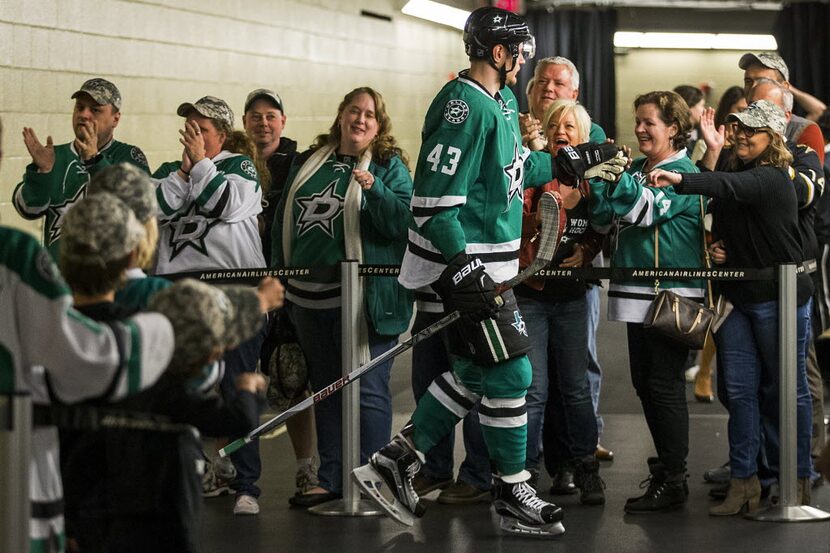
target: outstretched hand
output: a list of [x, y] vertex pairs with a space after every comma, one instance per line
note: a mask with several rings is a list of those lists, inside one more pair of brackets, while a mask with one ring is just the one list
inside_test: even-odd
[[47, 173], [51, 171], [54, 165], [55, 159], [55, 151], [52, 137], [48, 135], [45, 146], [40, 142], [32, 128], [23, 127], [23, 138], [24, 144], [31, 156], [34, 163], [38, 168], [38, 172]]
[[282, 284], [278, 279], [271, 277], [266, 277], [259, 283], [257, 293], [260, 300], [261, 312], [266, 313], [279, 308], [283, 307], [285, 290]]
[[682, 176], [680, 173], [672, 172], [657, 168], [648, 173], [648, 185], [654, 187], [662, 188], [679, 184], [682, 180]]

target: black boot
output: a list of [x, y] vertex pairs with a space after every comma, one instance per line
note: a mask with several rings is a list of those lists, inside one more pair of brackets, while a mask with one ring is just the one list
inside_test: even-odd
[[552, 485], [550, 491], [551, 495], [571, 495], [577, 493], [578, 490], [574, 481], [574, 468], [570, 465], [565, 464], [559, 467], [555, 474], [552, 477]]
[[652, 473], [651, 482], [645, 495], [626, 504], [624, 508], [625, 512], [633, 514], [663, 512], [680, 507], [687, 501], [687, 491], [686, 480], [687, 476], [685, 472], [669, 473], [661, 465]]
[[580, 502], [584, 505], [603, 505], [605, 502], [605, 495], [604, 490], [606, 486], [599, 474], [599, 461], [592, 455], [578, 460], [575, 466], [574, 482], [580, 491]]
[[626, 501], [626, 505], [644, 498], [652, 492], [652, 488], [661, 485], [665, 476], [665, 471], [664, 466], [658, 457], [648, 457], [647, 461], [649, 472], [649, 476], [639, 484], [640, 489], [646, 489], [646, 492], [642, 495], [629, 498]]

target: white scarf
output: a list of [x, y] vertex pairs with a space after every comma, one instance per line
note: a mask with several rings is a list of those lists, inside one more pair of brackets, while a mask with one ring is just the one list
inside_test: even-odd
[[[282, 244], [286, 266], [291, 266], [292, 240], [294, 232], [293, 203], [297, 190], [313, 176], [336, 151], [335, 145], [326, 145], [316, 150], [300, 168], [287, 192], [282, 229]], [[347, 189], [344, 201], [343, 216], [345, 249], [346, 259], [355, 260], [363, 264], [363, 254], [360, 227], [360, 210], [362, 202], [362, 189], [352, 173]], [[365, 312], [364, 286], [359, 286], [358, 291], [358, 312], [352, 324], [359, 323], [359, 363], [364, 364], [370, 360], [367, 319]], [[372, 159], [371, 148], [368, 149], [361, 155], [355, 168], [367, 171]]]

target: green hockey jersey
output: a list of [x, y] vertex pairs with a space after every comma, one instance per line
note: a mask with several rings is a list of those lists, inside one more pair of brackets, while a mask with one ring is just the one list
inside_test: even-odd
[[[141, 314], [112, 326], [96, 324], [71, 308], [71, 295], [48, 252], [30, 235], [0, 226], [0, 394], [28, 392], [36, 404], [47, 404], [51, 401], [46, 381], [47, 373], [52, 393], [64, 402], [71, 403], [90, 398], [119, 399], [151, 386], [164, 371], [172, 356], [174, 343], [172, 327], [166, 318], [156, 313]], [[65, 543], [57, 429], [51, 426], [38, 426], [31, 433], [30, 494], [32, 517], [29, 527], [31, 552], [52, 551], [52, 543]], [[114, 332], [119, 332], [123, 347], [119, 349]]]
[[[654, 188], [646, 186], [648, 173], [644, 171], [646, 157], [636, 159], [615, 186], [601, 180], [591, 180], [591, 224], [601, 232], [607, 232], [612, 224], [616, 225], [616, 237], [611, 254], [611, 267], [655, 268], [655, 231], [659, 241], [659, 259], [657, 265], [661, 268], [698, 268], [703, 266], [703, 240], [700, 195], [677, 195], [672, 187]], [[641, 324], [654, 297], [655, 281], [624, 281], [612, 280], [609, 288], [608, 319]], [[659, 289], [669, 289], [680, 295], [702, 301], [704, 292], [702, 280], [673, 280], [659, 279]], [[654, 167], [684, 173], [698, 173], [697, 169], [682, 149]]]
[[446, 84], [433, 101], [427, 113], [422, 133], [422, 143], [416, 168], [411, 208], [415, 224], [410, 231], [399, 280], [408, 289], [423, 287], [437, 280], [450, 258], [463, 251], [480, 258], [492, 278], [498, 283], [517, 275], [521, 228], [523, 187], [542, 185], [552, 179], [551, 157], [547, 152], [531, 152], [522, 146], [516, 98], [507, 87], [494, 96], [463, 71], [458, 78]]
[[17, 185], [13, 197], [13, 203], [18, 213], [23, 217], [30, 220], [45, 217], [43, 229], [43, 243], [57, 262], [59, 255], [59, 243], [63, 221], [66, 213], [78, 200], [85, 196], [87, 185], [92, 175], [109, 166], [126, 161], [149, 173], [147, 161], [143, 152], [138, 147], [112, 140], [100, 150], [100, 157], [96, 163], [88, 168], [80, 159], [73, 142], [56, 146], [54, 166], [49, 173], [39, 173], [37, 166], [33, 163], [28, 165], [21, 182]]

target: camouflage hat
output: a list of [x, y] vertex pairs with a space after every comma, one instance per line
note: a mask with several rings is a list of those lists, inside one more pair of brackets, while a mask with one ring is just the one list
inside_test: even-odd
[[274, 91], [266, 89], [256, 89], [248, 94], [244, 106], [244, 112], [247, 112], [250, 108], [253, 102], [259, 99], [267, 99], [279, 110], [285, 115], [284, 104], [280, 96]]
[[148, 175], [137, 167], [125, 162], [110, 166], [99, 172], [91, 179], [87, 189], [88, 195], [94, 195], [104, 191], [114, 195], [131, 208], [140, 222], [145, 223], [157, 214], [158, 206], [154, 187]]
[[750, 53], [746, 53], [739, 59], [739, 68], [745, 70], [750, 66], [755, 64], [760, 65], [769, 69], [773, 69], [779, 71], [785, 81], [789, 81], [789, 71], [785, 62], [778, 54], [772, 53], [762, 53], [756, 54]]
[[144, 227], [139, 222], [131, 209], [114, 195], [107, 193], [101, 193], [81, 199], [66, 213], [62, 229], [60, 255], [68, 260], [86, 264], [105, 266], [109, 263], [123, 258], [136, 248], [145, 233]]
[[270, 359], [268, 368], [269, 384], [266, 394], [267, 400], [270, 406], [279, 411], [284, 411], [290, 407], [293, 401], [301, 397], [309, 388], [309, 381], [306, 361], [300, 345], [296, 342], [280, 343], [274, 351]]
[[121, 95], [117, 87], [110, 81], [100, 78], [93, 78], [84, 82], [80, 89], [71, 95], [71, 99], [74, 99], [83, 93], [88, 94], [94, 101], [100, 105], [112, 105], [116, 110], [120, 110], [122, 101]]
[[184, 102], [177, 109], [177, 114], [183, 117], [187, 117], [190, 112], [194, 110], [204, 117], [221, 121], [225, 123], [232, 129], [234, 125], [234, 115], [230, 107], [224, 100], [211, 96], [205, 96], [194, 103]]
[[747, 127], [755, 129], [762, 128], [768, 128], [779, 134], [784, 135], [786, 126], [786, 116], [783, 110], [777, 105], [767, 100], [758, 100], [749, 105], [744, 111], [730, 114], [727, 117], [727, 122], [736, 121]]
[[215, 348], [223, 348], [227, 321], [233, 308], [228, 299], [220, 290], [193, 279], [184, 279], [157, 293], [150, 299], [149, 310], [158, 312], [166, 316], [173, 326], [175, 337], [175, 346], [171, 366], [175, 369], [189, 369], [205, 363]]
[[259, 297], [255, 288], [243, 286], [222, 286], [218, 287], [226, 294], [235, 309], [233, 315], [228, 321], [225, 334], [225, 343], [227, 348], [233, 348], [253, 337], [259, 332], [265, 321], [261, 309]]

